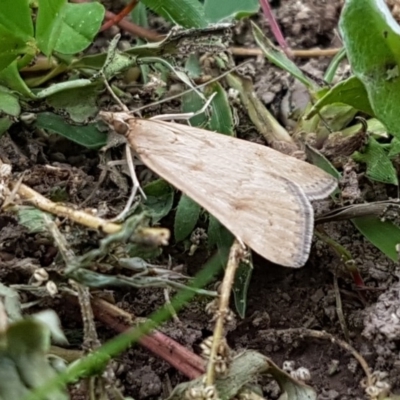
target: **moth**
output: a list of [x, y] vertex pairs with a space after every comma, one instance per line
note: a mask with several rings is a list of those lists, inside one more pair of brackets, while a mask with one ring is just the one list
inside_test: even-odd
[[109, 112], [102, 111], [99, 116], [115, 131], [125, 136], [130, 146], [145, 165], [156, 174], [164, 179], [195, 201], [215, 217], [240, 240], [266, 259], [283, 266], [297, 268], [303, 266], [309, 257], [314, 225], [314, 212], [310, 201], [324, 198], [334, 191], [337, 185], [336, 179], [319, 168], [315, 166], [262, 145], [198, 128], [165, 121], [137, 118], [125, 112]]

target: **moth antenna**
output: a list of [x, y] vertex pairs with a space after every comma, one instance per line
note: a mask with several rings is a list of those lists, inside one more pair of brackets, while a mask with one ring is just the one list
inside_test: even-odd
[[178, 120], [188, 120], [193, 117], [200, 114], [204, 113], [207, 109], [210, 104], [217, 93], [214, 92], [209, 98], [201, 109], [195, 112], [184, 113], [176, 114], [165, 114], [152, 117], [151, 120], [173, 120], [171, 119]]
[[104, 83], [106, 87], [110, 94], [119, 106], [121, 107], [122, 111], [129, 113], [130, 112], [129, 110], [122, 102], [114, 92], [109, 84], [105, 75], [104, 72], [102, 72]]
[[[132, 155], [132, 150], [127, 142], [125, 145], [126, 160], [128, 167], [130, 176], [132, 180], [133, 185], [130, 196], [124, 208], [121, 213], [116, 216], [112, 221], [121, 220], [125, 219], [126, 216], [131, 208], [135, 198], [137, 191], [139, 191], [143, 198], [146, 200], [147, 197], [141, 187], [136, 174], [133, 160]], [[129, 113], [129, 110], [121, 101], [115, 94], [109, 84], [103, 72], [104, 83], [106, 87], [110, 94], [124, 112]]]
[[[194, 89], [191, 88], [189, 89], [177, 94], [164, 99], [159, 100], [155, 102], [138, 108], [132, 111], [129, 112], [131, 113], [136, 113], [150, 107], [164, 103], [178, 98], [186, 94], [191, 93]], [[247, 64], [251, 62], [251, 60], [249, 60], [236, 66], [216, 77], [206, 82], [195, 87], [195, 89], [200, 89], [206, 86], [211, 83], [218, 81]]]

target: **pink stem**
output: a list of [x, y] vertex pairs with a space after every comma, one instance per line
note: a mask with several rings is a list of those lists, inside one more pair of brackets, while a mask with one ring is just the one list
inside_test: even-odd
[[268, 0], [259, 0], [264, 14], [270, 25], [272, 32], [278, 43], [282, 49], [288, 57], [292, 58], [292, 54], [288, 45], [283, 35], [281, 30], [273, 13]]

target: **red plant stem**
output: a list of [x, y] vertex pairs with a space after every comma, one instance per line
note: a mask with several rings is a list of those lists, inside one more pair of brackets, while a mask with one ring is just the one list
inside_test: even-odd
[[[140, 344], [173, 366], [184, 375], [191, 379], [195, 379], [205, 372], [204, 363], [203, 359], [175, 341], [159, 331], [155, 330], [148, 335], [142, 337], [139, 341]], [[103, 300], [96, 298], [92, 298], [92, 304], [93, 312], [96, 318], [116, 331], [120, 333], [124, 332], [132, 328], [132, 322], [134, 317], [115, 306]]]
[[361, 288], [366, 287], [362, 277], [358, 269], [354, 271], [350, 271], [351, 274], [354, 282], [357, 287]]
[[[162, 40], [166, 36], [161, 35], [154, 31], [144, 28], [133, 23], [124, 18], [118, 24], [119, 27], [127, 32], [137, 36], [148, 40], [153, 42]], [[109, 11], [106, 11], [105, 16], [106, 19], [114, 18], [115, 14]]]
[[[131, 22], [124, 18], [118, 22], [118, 26], [125, 31], [142, 38], [146, 39], [150, 41], [158, 41], [163, 40], [164, 36], [159, 34], [156, 32], [139, 26]], [[116, 16], [115, 14], [107, 10], [105, 14], [105, 19], [108, 20], [115, 18]], [[76, 3], [84, 3], [88, 0], [71, 0], [71, 2]]]
[[100, 33], [101, 32], [108, 29], [112, 26], [119, 23], [122, 19], [126, 16], [134, 9], [138, 2], [138, 0], [131, 0], [128, 4], [119, 14], [115, 15], [104, 23], [100, 29]]
[[268, 0], [260, 0], [260, 4], [263, 10], [263, 12], [271, 27], [272, 32], [274, 35], [278, 43], [282, 49], [286, 54], [288, 57], [292, 58], [292, 55], [289, 47], [287, 43], [279, 26], [270, 6]]

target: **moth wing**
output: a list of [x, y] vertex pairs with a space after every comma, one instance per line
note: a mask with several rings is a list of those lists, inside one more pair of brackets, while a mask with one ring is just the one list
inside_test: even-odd
[[[147, 120], [131, 120], [128, 140], [141, 159], [150, 169], [187, 195], [216, 217], [219, 221], [237, 237], [259, 254], [273, 262], [284, 266], [299, 267], [305, 264], [310, 250], [313, 228], [313, 209], [302, 187], [283, 176], [276, 175], [270, 164], [275, 161], [270, 158], [265, 158], [265, 152], [258, 153], [260, 145], [251, 146], [252, 158], [248, 154], [247, 141], [240, 141], [218, 134], [204, 135], [204, 130], [192, 128], [188, 130], [176, 124]], [[220, 136], [225, 140], [218, 140]]]
[[[282, 153], [271, 148], [247, 141], [193, 127], [160, 121], [150, 121], [151, 123], [158, 124], [158, 126], [171, 127], [174, 131], [179, 131], [186, 137], [189, 135], [195, 139], [207, 142], [211, 146], [222, 149], [230, 154], [234, 153], [238, 162], [249, 164], [257, 163], [257, 168], [264, 171], [265, 174], [274, 173], [287, 179], [299, 185], [310, 200], [316, 200], [326, 198], [337, 186], [337, 180], [329, 174], [314, 165]], [[146, 125], [150, 120], [137, 120], [139, 124], [143, 121]]]

